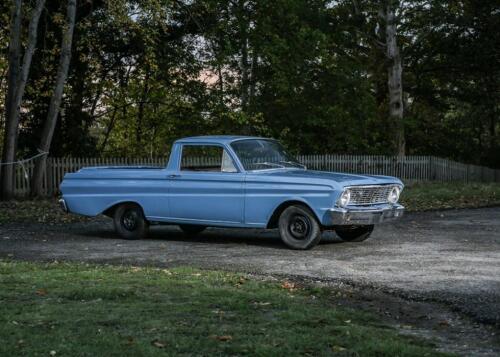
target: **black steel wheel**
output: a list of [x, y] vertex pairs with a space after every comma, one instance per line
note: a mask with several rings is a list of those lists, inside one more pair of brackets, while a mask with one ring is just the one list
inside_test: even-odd
[[365, 240], [369, 238], [374, 228], [374, 225], [352, 225], [350, 226], [336, 226], [334, 229], [336, 233], [343, 241], [350, 242], [360, 242]]
[[114, 225], [116, 232], [120, 234], [123, 238], [131, 240], [144, 238], [147, 234], [149, 228], [149, 224], [145, 218], [142, 209], [139, 205], [131, 203], [126, 203], [119, 206], [115, 211], [113, 217]]
[[321, 228], [313, 212], [312, 212], [305, 206], [294, 205], [287, 208], [281, 213], [278, 224], [281, 238], [287, 246], [293, 249], [305, 250], [313, 247], [321, 240]]
[[204, 231], [206, 228], [205, 226], [197, 225], [179, 225], [180, 229], [187, 235], [190, 236], [194, 236]]

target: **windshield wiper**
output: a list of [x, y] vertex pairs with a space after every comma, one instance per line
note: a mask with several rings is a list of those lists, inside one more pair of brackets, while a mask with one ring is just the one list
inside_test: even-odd
[[278, 162], [287, 164], [292, 165], [303, 168], [304, 169], [306, 169], [306, 166], [297, 162], [289, 161], [280, 161]]
[[262, 165], [273, 166], [281, 168], [285, 168], [286, 167], [282, 165], [277, 163], [269, 162], [256, 162], [258, 163], [253, 163], [253, 165]]

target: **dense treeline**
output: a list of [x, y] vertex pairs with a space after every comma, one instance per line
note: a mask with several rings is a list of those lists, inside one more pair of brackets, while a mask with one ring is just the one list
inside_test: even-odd
[[[88, 0], [78, 2], [69, 69], [50, 151], [53, 156], [128, 156], [164, 155], [175, 138], [188, 135], [221, 134], [252, 134], [270, 136], [283, 140], [291, 150], [303, 153], [340, 153], [393, 154], [402, 148], [397, 135], [404, 134], [405, 154], [429, 154], [500, 167], [500, 1], [467, 1], [268, 0]], [[67, 0], [46, 1], [39, 23], [36, 46], [21, 106], [17, 158], [36, 154], [53, 95], [61, 49], [61, 39], [66, 28]], [[403, 100], [403, 121], [389, 113], [388, 71], [393, 65], [387, 56], [387, 18], [383, 5], [394, 8], [394, 27], [402, 65]], [[1, 3], [0, 44], [3, 50], [0, 60], [0, 85], [4, 94], [7, 90], [11, 0]], [[28, 24], [36, 1], [23, 1], [21, 41], [28, 42]], [[5, 102], [2, 94], [2, 129], [5, 119]]]

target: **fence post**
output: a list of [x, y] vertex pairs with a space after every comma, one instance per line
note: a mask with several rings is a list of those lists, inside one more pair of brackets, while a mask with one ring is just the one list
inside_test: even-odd
[[47, 185], [46, 190], [47, 188], [47, 195], [51, 196], [54, 194], [53, 179], [53, 158], [49, 157], [46, 162], [46, 167]]
[[433, 156], [430, 156], [429, 159], [429, 180], [432, 181], [436, 179], [436, 172], [435, 161]]

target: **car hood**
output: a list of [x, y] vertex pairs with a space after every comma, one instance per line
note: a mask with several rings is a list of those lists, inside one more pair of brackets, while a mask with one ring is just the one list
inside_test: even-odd
[[295, 182], [302, 181], [309, 183], [324, 184], [328, 183], [333, 186], [340, 187], [360, 185], [394, 184], [403, 184], [397, 177], [374, 175], [364, 175], [322, 171], [295, 169], [286, 170], [280, 169], [278, 170], [270, 170], [254, 171], [251, 175], [255, 177], [274, 179], [277, 181], [291, 181]]

